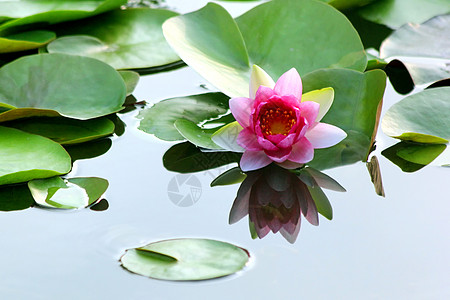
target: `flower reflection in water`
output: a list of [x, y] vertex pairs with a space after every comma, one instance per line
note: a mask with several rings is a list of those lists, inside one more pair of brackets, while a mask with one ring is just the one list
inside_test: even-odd
[[320, 188], [320, 186], [340, 191], [346, 191], [337, 182], [324, 174], [309, 168], [305, 168], [299, 171], [293, 171], [282, 168], [274, 164], [272, 164], [264, 168], [247, 173], [246, 179], [242, 182], [230, 212], [229, 223], [233, 224], [237, 222], [248, 214], [250, 222], [259, 238], [263, 238], [271, 231], [274, 233], [280, 232], [287, 241], [294, 243], [299, 233], [301, 225], [301, 213], [313, 226], [319, 224], [317, 207], [309, 188]]

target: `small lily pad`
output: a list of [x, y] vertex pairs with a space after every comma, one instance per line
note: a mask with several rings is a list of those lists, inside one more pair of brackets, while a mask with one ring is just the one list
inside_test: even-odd
[[382, 155], [389, 159], [393, 163], [399, 167], [405, 172], [414, 172], [424, 167], [429, 164], [435, 159], [446, 149], [446, 145], [438, 144], [420, 144], [405, 142], [400, 142], [382, 151]]
[[440, 87], [426, 90], [407, 97], [392, 106], [386, 113], [382, 121], [381, 126], [384, 133], [392, 137], [407, 141], [423, 143], [446, 144], [450, 139], [450, 120], [448, 116], [450, 109], [450, 87]]
[[28, 186], [35, 201], [40, 205], [46, 207], [66, 209], [75, 209], [87, 207], [99, 199], [105, 192], [108, 186], [108, 181], [104, 179], [95, 177], [63, 179], [59, 177], [52, 177], [52, 178], [33, 180], [28, 183]]
[[[0, 68], [0, 106], [5, 106], [11, 108], [23, 108], [22, 114], [14, 117], [29, 117], [43, 114], [53, 116], [58, 114], [67, 117], [78, 119], [88, 119], [107, 115], [121, 110], [126, 96], [126, 87], [122, 78], [116, 70], [104, 63], [92, 58], [60, 54], [41, 54], [23, 57]], [[1, 113], [0, 120], [4, 114], [15, 114], [14, 109]]]
[[50, 53], [62, 53], [86, 56], [98, 59], [118, 69], [134, 69], [158, 67], [175, 63], [180, 60], [176, 53], [170, 47], [164, 38], [161, 27], [163, 22], [169, 18], [179, 15], [172, 11], [160, 9], [136, 8], [138, 9], [115, 10], [88, 20], [84, 20], [58, 29], [58, 33], [66, 35], [55, 40], [46, 47]]
[[122, 266], [133, 273], [157, 279], [176, 281], [181, 281], [204, 280], [226, 276], [237, 272], [244, 268], [249, 259], [248, 251], [231, 244], [215, 240], [201, 239], [173, 239], [151, 243], [142, 247], [130, 249], [121, 257]]
[[69, 154], [57, 143], [46, 138], [37, 135], [26, 133], [16, 129], [4, 127], [0, 127], [0, 185], [24, 182], [38, 178], [44, 178], [67, 173], [71, 170], [71, 160]]
[[[204, 94], [169, 99], [156, 103], [155, 105], [140, 112], [137, 118], [142, 119], [138, 128], [147, 133], [153, 134], [158, 138], [169, 141], [184, 140], [186, 137], [181, 134], [175, 126], [175, 122], [180, 119], [184, 119], [192, 122], [195, 124], [214, 118], [216, 118], [224, 114], [228, 111], [228, 104], [229, 98], [221, 93], [208, 93]], [[180, 123], [180, 127], [185, 134], [189, 135], [190, 132], [199, 130], [196, 128], [188, 127]]]

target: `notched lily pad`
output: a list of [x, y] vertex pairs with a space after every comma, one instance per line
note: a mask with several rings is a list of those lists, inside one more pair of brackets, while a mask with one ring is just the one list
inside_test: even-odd
[[120, 260], [124, 268], [134, 273], [152, 278], [165, 280], [180, 281], [206, 280], [226, 276], [237, 272], [244, 268], [249, 259], [248, 251], [231, 244], [215, 240], [201, 239], [173, 239], [151, 243], [142, 247], [127, 250]]
[[52, 178], [33, 180], [28, 183], [28, 186], [35, 201], [40, 205], [45, 207], [67, 209], [75, 209], [87, 207], [99, 199], [105, 192], [108, 186], [108, 181], [101, 178], [92, 177], [63, 179], [59, 177], [52, 177]]
[[450, 110], [450, 87], [440, 87], [422, 91], [407, 97], [392, 106], [386, 113], [382, 121], [381, 126], [384, 133], [392, 137], [407, 141], [411, 141], [419, 143], [446, 144], [450, 139], [450, 119], [447, 114]]

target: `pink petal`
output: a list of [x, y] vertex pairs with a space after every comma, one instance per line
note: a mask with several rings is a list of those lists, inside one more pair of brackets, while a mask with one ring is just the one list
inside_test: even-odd
[[270, 141], [261, 136], [258, 136], [257, 139], [258, 142], [261, 147], [265, 150], [274, 151], [278, 150], [278, 147], [276, 146]]
[[313, 146], [313, 147], [317, 149], [330, 147], [337, 144], [341, 141], [346, 138], [347, 134], [341, 129], [333, 125], [328, 124], [324, 123], [317, 123], [306, 132], [305, 136]]
[[312, 101], [308, 101], [306, 102], [302, 102], [300, 105], [300, 115], [306, 119], [307, 123], [311, 125], [314, 124], [319, 112], [320, 106], [318, 103]]
[[301, 99], [302, 89], [302, 84], [301, 79], [296, 69], [292, 68], [281, 76], [277, 81], [274, 88], [275, 93], [280, 96], [287, 95], [293, 95], [299, 100]]
[[264, 167], [270, 164], [273, 161], [262, 151], [245, 151], [242, 156], [240, 162], [240, 164], [241, 170], [245, 172], [259, 169]]
[[251, 111], [254, 101], [254, 100], [247, 98], [242, 97], [238, 98], [233, 98], [229, 100], [229, 104], [231, 112], [236, 120], [241, 126], [245, 128], [249, 126], [250, 117]]
[[281, 148], [277, 150], [273, 151], [264, 150], [266, 151], [264, 151], [269, 158], [273, 161], [278, 162], [276, 163], [284, 162], [290, 155], [292, 151], [292, 148], [290, 147], [288, 148]]
[[294, 133], [290, 133], [292, 134], [289, 134], [282, 140], [277, 144], [277, 147], [281, 148], [285, 148], [290, 147], [292, 146], [296, 137], [296, 134]]
[[312, 160], [314, 156], [314, 149], [312, 145], [306, 138], [302, 138], [297, 143], [292, 146], [292, 151], [288, 159], [290, 161], [296, 162], [301, 164], [306, 163]]
[[262, 150], [262, 148], [259, 143], [258, 143], [256, 134], [248, 128], [244, 128], [239, 134], [236, 141], [238, 145], [242, 147], [247, 150], [254, 151], [258, 151]]
[[257, 91], [256, 94], [255, 98], [255, 102], [253, 106], [256, 107], [263, 103], [267, 102], [271, 96], [272, 97], [275, 94], [273, 90], [271, 88], [264, 86], [260, 86]]

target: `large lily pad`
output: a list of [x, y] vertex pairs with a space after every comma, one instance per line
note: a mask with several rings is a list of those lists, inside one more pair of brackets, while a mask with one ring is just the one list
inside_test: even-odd
[[[137, 118], [142, 119], [138, 128], [147, 133], [153, 134], [161, 139], [170, 141], [183, 140], [187, 138], [186, 133], [184, 137], [174, 125], [177, 120], [184, 119], [193, 123], [194, 125], [212, 118], [216, 118], [224, 114], [228, 111], [228, 104], [229, 98], [221, 93], [208, 93], [203, 94], [164, 100], [147, 109], [140, 112]], [[190, 132], [201, 130], [200, 128], [186, 128], [188, 125], [183, 127], [182, 131], [187, 133], [188, 136]], [[180, 128], [185, 124], [178, 123]]]
[[110, 10], [117, 8], [126, 3], [126, 0], [99, 0], [95, 1], [85, 0], [35, 0], [31, 1], [23, 0], [7, 0], [5, 1], [0, 1], [0, 19], [7, 20], [0, 24], [0, 32], [8, 28], [36, 23], [43, 23], [52, 24], [89, 17]]
[[228, 243], [213, 240], [201, 239], [175, 239], [151, 243], [140, 248], [129, 249], [121, 258], [122, 266], [131, 272], [156, 279], [182, 281], [189, 280], [203, 280], [226, 276], [239, 271], [245, 266], [248, 261], [249, 257], [248, 253], [243, 249]]
[[95, 177], [79, 178], [72, 178], [64, 180], [58, 176], [45, 179], [32, 180], [27, 184], [35, 201], [40, 205], [46, 207], [66, 209], [75, 209], [87, 207], [99, 199], [104, 193], [108, 187], [108, 181], [104, 179]]
[[115, 127], [113, 122], [106, 117], [89, 120], [77, 120], [65, 118], [47, 118], [32, 118], [5, 123], [3, 125], [34, 134], [44, 136], [61, 144], [73, 144], [85, 142], [110, 135], [114, 132]]
[[397, 28], [409, 22], [416, 23], [421, 23], [435, 16], [450, 12], [450, 2], [447, 0], [430, 0], [426, 1], [422, 0], [379, 0], [361, 9], [360, 14], [365, 18], [374, 22], [386, 25], [392, 28]]
[[57, 39], [47, 46], [48, 52], [81, 55], [98, 59], [107, 63], [117, 69], [127, 69], [148, 68], [171, 64], [179, 60], [179, 58], [170, 47], [163, 36], [161, 27], [163, 22], [169, 18], [178, 14], [169, 10], [140, 8], [136, 9], [119, 10], [107, 13], [92, 19], [72, 23], [58, 30], [58, 33], [72, 36], [65, 36]]
[[386, 113], [381, 123], [383, 132], [392, 137], [398, 138], [402, 140], [411, 141], [422, 143], [438, 143], [436, 144], [448, 143], [450, 139], [450, 119], [448, 116], [450, 109], [450, 87], [440, 87], [426, 90], [407, 97], [392, 106]]
[[262, 4], [249, 11], [234, 21], [227, 11], [217, 4], [211, 3], [198, 11], [170, 19], [163, 24], [163, 31], [169, 43], [185, 62], [216, 87], [229, 96], [248, 96], [248, 86], [251, 64], [257, 64], [267, 71], [274, 79], [294, 66], [303, 75], [320, 68], [337, 67], [347, 68], [363, 71], [366, 66], [366, 58], [363, 47], [357, 33], [347, 19], [339, 12], [327, 4], [309, 0], [287, 0], [285, 1], [273, 1]]
[[380, 57], [384, 58], [388, 57], [401, 56], [417, 57], [450, 58], [450, 14], [448, 15], [438, 16], [427, 21], [420, 25], [414, 24], [406, 24], [391, 34], [382, 44], [380, 50]]
[[[125, 84], [119, 73], [110, 66], [95, 59], [61, 54], [42, 54], [23, 57], [4, 66], [0, 70], [0, 106], [6, 106], [10, 108], [24, 108], [18, 115], [13, 109], [0, 114], [0, 119], [6, 114], [13, 114], [16, 118], [40, 115], [60, 115], [77, 119], [89, 119], [113, 113], [121, 110], [126, 94]], [[11, 120], [11, 118], [6, 118], [2, 121]]]
[[21, 51], [35, 49], [47, 44], [56, 38], [56, 33], [49, 31], [29, 31], [26, 32], [4, 36], [0, 36], [0, 53], [5, 53]]
[[16, 129], [4, 127], [0, 127], [0, 185], [24, 182], [37, 178], [44, 178], [67, 173], [71, 170], [71, 159], [67, 152], [58, 144], [46, 138], [36, 135], [26, 133]]
[[332, 124], [341, 128], [347, 132], [347, 138], [331, 148], [316, 150], [314, 159], [310, 164], [314, 167], [320, 169], [325, 169], [366, 159], [372, 144], [376, 132], [379, 119], [379, 109], [381, 105], [386, 83], [386, 76], [384, 72], [380, 70], [375, 70], [362, 73], [356, 71], [341, 69], [323, 69], [309, 74], [303, 78], [303, 87], [305, 93], [309, 91], [329, 87], [333, 87], [335, 94], [333, 104], [321, 122]]

